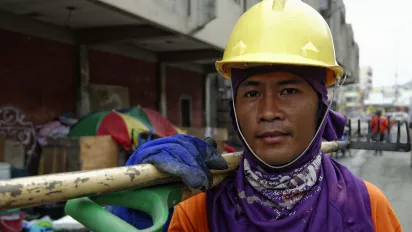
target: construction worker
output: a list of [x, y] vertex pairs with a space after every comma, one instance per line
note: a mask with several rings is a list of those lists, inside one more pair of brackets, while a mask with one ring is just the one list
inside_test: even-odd
[[[318, 12], [300, 0], [263, 0], [244, 13], [233, 28], [222, 59], [216, 63], [217, 72], [231, 80], [232, 90], [231, 117], [235, 131], [244, 143], [243, 159], [237, 172], [227, 178], [216, 187], [210, 188], [212, 179], [209, 169], [223, 169], [227, 167], [225, 161], [215, 149], [202, 140], [188, 135], [177, 135], [151, 141], [142, 145], [129, 159], [127, 165], [151, 163], [164, 172], [181, 177], [184, 182], [193, 188], [206, 191], [176, 205], [168, 231], [295, 231], [362, 231], [397, 232], [401, 231], [400, 223], [383, 193], [372, 184], [362, 180], [320, 151], [322, 139], [337, 140], [342, 135], [345, 121], [343, 116], [329, 109], [327, 87], [335, 84], [342, 78], [343, 70], [336, 62], [333, 40], [328, 25]], [[144, 215], [134, 210], [121, 208], [112, 212], [137, 227]]]
[[[385, 138], [385, 134], [387, 133], [388, 127], [394, 125], [389, 125], [388, 119], [384, 117], [382, 117], [382, 109], [378, 109], [375, 113], [375, 116], [372, 118], [371, 123], [372, 136], [372, 140], [376, 141], [383, 142]], [[375, 150], [375, 156], [378, 152], [378, 150]], [[379, 152], [382, 156], [382, 151], [380, 151]]]

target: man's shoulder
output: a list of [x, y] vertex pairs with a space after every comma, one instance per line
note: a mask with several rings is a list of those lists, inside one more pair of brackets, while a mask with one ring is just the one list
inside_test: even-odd
[[371, 203], [371, 207], [377, 209], [377, 210], [388, 209], [392, 210], [391, 206], [389, 201], [385, 195], [378, 187], [373, 184], [369, 182], [364, 180], [364, 182], [368, 191]]
[[399, 220], [393, 210], [391, 205], [389, 201], [384, 194], [378, 187], [371, 183], [364, 181], [370, 197], [371, 210], [373, 221], [374, 221], [375, 231], [402, 231]]
[[375, 200], [380, 201], [388, 201], [386, 197], [383, 193], [378, 187], [371, 183], [367, 181], [363, 180], [363, 181], [365, 184], [369, 194], [369, 196]]
[[205, 207], [206, 205], [206, 193], [200, 193], [179, 203], [179, 206], [184, 209], [188, 209], [189, 210], [194, 208], [193, 206], [201, 207]]
[[176, 231], [183, 232], [181, 231], [190, 232], [209, 232], [208, 227], [206, 209], [206, 193], [201, 193], [183, 201], [177, 205], [170, 224], [168, 231]]

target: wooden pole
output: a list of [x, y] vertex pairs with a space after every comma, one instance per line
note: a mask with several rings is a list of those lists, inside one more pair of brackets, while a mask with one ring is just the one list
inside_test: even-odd
[[[133, 188], [140, 188], [174, 182], [180, 182], [179, 178], [161, 172], [154, 166], [150, 164], [140, 164], [142, 165], [127, 166], [97, 170], [72, 172], [37, 176], [0, 181], [0, 210], [4, 210], [16, 208], [29, 207], [50, 203], [64, 201], [75, 198], [96, 195]], [[237, 169], [241, 161], [242, 156], [242, 152], [223, 154], [223, 156], [228, 163], [229, 169], [211, 172], [216, 177], [221, 174], [227, 174]], [[326, 153], [337, 151], [341, 147], [338, 142], [324, 142], [322, 145], [322, 151]], [[214, 186], [224, 179], [222, 178], [214, 178]]]

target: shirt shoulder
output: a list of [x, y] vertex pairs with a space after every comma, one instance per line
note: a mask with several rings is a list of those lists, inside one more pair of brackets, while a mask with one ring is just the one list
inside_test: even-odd
[[401, 232], [402, 230], [399, 220], [393, 210], [389, 202], [381, 190], [374, 185], [366, 181], [364, 181], [368, 191], [370, 197], [372, 217], [374, 223], [375, 231], [378, 232]]
[[206, 209], [206, 193], [200, 193], [182, 202], [177, 205], [172, 217], [169, 227], [168, 231], [190, 232], [209, 232], [208, 225]]

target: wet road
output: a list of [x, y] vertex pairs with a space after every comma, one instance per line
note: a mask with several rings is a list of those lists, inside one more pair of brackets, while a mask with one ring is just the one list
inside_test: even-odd
[[[363, 179], [372, 183], [382, 190], [390, 202], [402, 225], [403, 231], [412, 231], [412, 178], [411, 153], [399, 152], [383, 152], [383, 156], [375, 156], [373, 151], [357, 150], [352, 150], [353, 157], [349, 157], [337, 159], [337, 161], [345, 165], [354, 173]], [[402, 136], [401, 141], [405, 141], [407, 136]], [[393, 138], [397, 138], [395, 133]]]

